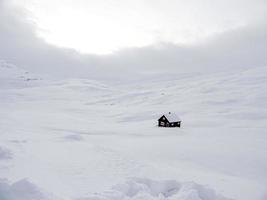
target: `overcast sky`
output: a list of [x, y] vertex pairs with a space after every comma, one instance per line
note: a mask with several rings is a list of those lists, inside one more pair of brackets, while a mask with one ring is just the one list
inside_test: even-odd
[[4, 59], [15, 64], [34, 71], [60, 75], [67, 75], [89, 77], [106, 77], [115, 76], [123, 72], [130, 74], [138, 72], [143, 73], [152, 73], [170, 71], [180, 72], [214, 70], [267, 66], [267, 0], [261, 0], [134, 0], [18, 0], [0, 0], [0, 59]]

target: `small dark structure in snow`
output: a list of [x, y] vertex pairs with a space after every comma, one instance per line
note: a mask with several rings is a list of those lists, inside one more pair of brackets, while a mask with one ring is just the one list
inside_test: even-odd
[[169, 113], [162, 115], [158, 120], [158, 126], [163, 127], [180, 127], [181, 125], [181, 119], [174, 113], [169, 112]]

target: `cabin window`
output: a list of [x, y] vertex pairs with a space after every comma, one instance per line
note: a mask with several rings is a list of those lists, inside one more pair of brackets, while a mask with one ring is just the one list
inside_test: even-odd
[[160, 125], [163, 126], [166, 124], [164, 122], [160, 122]]
[[171, 123], [171, 126], [175, 125], [173, 124], [175, 123]]

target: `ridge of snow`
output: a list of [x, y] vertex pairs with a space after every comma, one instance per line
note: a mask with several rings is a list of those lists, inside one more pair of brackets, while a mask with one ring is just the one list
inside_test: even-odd
[[37, 78], [37, 76], [27, 71], [20, 68], [15, 65], [8, 62], [4, 60], [0, 60], [0, 89], [7, 88], [20, 88], [30, 86], [36, 84], [35, 82], [38, 81], [42, 80], [41, 78]]
[[193, 182], [187, 182], [181, 183], [174, 180], [170, 180], [156, 181], [150, 179], [140, 178], [131, 178], [124, 183], [113, 186], [111, 190], [101, 193], [97, 193], [90, 195], [87, 197], [80, 198], [77, 200], [231, 200], [226, 198], [221, 195], [216, 193], [214, 190], [202, 185], [197, 184]]

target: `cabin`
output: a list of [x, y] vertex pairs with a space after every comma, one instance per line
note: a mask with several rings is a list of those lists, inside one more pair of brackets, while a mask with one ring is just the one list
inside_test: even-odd
[[161, 127], [180, 127], [181, 125], [181, 119], [174, 113], [168, 112], [168, 113], [161, 116], [158, 120], [158, 126]]

